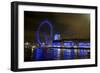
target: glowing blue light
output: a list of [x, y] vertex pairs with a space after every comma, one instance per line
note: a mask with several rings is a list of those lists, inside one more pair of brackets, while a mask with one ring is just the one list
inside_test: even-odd
[[53, 42], [52, 45], [52, 47], [61, 47], [61, 43], [59, 42]]
[[90, 48], [90, 43], [80, 42], [79, 45], [80, 48]]
[[69, 49], [64, 49], [64, 59], [70, 59], [71, 57], [71, 50]]
[[74, 59], [75, 57], [75, 53], [74, 49], [64, 49], [64, 59]]
[[64, 46], [69, 47], [73, 47], [74, 45], [75, 44], [71, 41], [66, 41], [65, 43], [64, 41]]
[[88, 55], [88, 51], [83, 49], [80, 49], [78, 55], [80, 56], [84, 56]]
[[55, 34], [54, 36], [54, 40], [60, 40], [60, 34]]
[[57, 49], [53, 48], [49, 49], [48, 50], [48, 59], [51, 60], [58, 58], [57, 57]]
[[71, 49], [71, 59], [74, 59], [75, 57], [75, 53], [74, 49]]
[[43, 43], [41, 39], [40, 40], [40, 35], [39, 34], [40, 30], [43, 25], [48, 25], [48, 26], [50, 29], [50, 38], [48, 38], [47, 39], [46, 35], [43, 36], [46, 37], [45, 40], [45, 43], [48, 44], [49, 44], [51, 39], [52, 39], [53, 35], [53, 29], [52, 25], [50, 21], [46, 19], [47, 20], [43, 20], [40, 24], [38, 28], [36, 36], [37, 36], [37, 41], [41, 47], [42, 42]]
[[35, 48], [32, 56], [32, 59], [38, 61], [38, 60], [42, 60], [42, 54], [43, 52], [41, 48], [36, 48], [36, 50]]

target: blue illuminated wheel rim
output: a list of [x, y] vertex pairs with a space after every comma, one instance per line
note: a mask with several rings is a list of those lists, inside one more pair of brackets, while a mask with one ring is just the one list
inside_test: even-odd
[[[50, 21], [48, 20], [42, 20], [44, 21], [40, 22], [40, 24], [37, 30], [37, 41], [41, 47], [42, 41], [40, 37], [40, 34], [38, 34], [42, 31], [40, 29], [45, 25], [47, 25], [50, 30], [50, 37], [48, 39], [50, 40], [46, 40], [45, 43], [48, 44], [49, 44], [51, 39], [52, 39], [53, 35], [53, 27]], [[45, 37], [45, 36], [44, 35], [44, 37]]]

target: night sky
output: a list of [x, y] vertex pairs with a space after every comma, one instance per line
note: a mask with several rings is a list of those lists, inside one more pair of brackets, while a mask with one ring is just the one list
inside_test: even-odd
[[[90, 39], [90, 14], [83, 14], [67, 13], [60, 13], [44, 12], [38, 12], [24, 11], [24, 41], [27, 42], [25, 41], [35, 42], [36, 40], [36, 33], [37, 29], [39, 26], [41, 21], [46, 19], [50, 21], [52, 23], [53, 27], [53, 34], [58, 33], [62, 34], [61, 35], [61, 38], [64, 39]], [[45, 27], [47, 27], [48, 26], [44, 26], [44, 31], [45, 29], [47, 33], [48, 31], [48, 37], [49, 35], [49, 29]], [[42, 37], [42, 34], [41, 35]]]

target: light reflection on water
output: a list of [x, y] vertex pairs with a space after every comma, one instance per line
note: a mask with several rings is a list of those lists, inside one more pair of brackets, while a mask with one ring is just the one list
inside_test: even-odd
[[44, 48], [38, 48], [34, 50], [32, 54], [32, 60], [40, 61], [43, 60], [61, 60], [74, 59], [83, 59], [81, 58], [85, 59], [83, 58], [89, 58], [89, 51], [87, 50], [82, 50], [84, 49], [81, 50], [77, 49], [79, 50], [75, 49], [63, 49], [53, 48], [49, 49], [51, 48], [46, 49], [48, 48], [44, 49], [46, 48], [42, 49]]

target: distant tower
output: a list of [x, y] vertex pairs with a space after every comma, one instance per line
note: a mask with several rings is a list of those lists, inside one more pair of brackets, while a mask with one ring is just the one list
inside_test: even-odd
[[[53, 51], [54, 59], [60, 59], [61, 49], [57, 48], [53, 48], [54, 53]], [[55, 33], [57, 34], [54, 34], [54, 40], [61, 40], [61, 37], [59, 33]], [[61, 42], [53, 42], [53, 46], [56, 47], [61, 47]]]
[[60, 40], [61, 38], [60, 34], [55, 34], [54, 36], [54, 40]]

